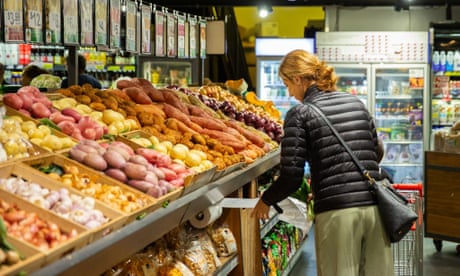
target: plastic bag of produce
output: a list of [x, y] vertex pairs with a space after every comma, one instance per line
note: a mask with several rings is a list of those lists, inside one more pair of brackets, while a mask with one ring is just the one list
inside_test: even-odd
[[42, 74], [38, 76], [34, 78], [33, 78], [30, 84], [32, 86], [40, 88], [57, 89], [61, 88], [61, 79], [57, 76], [56, 76], [49, 74]]
[[289, 197], [277, 204], [283, 209], [283, 213], [278, 216], [280, 220], [293, 225], [301, 230], [302, 234], [302, 240], [307, 235], [312, 225], [312, 220], [307, 219], [307, 204], [300, 200], [293, 197]]

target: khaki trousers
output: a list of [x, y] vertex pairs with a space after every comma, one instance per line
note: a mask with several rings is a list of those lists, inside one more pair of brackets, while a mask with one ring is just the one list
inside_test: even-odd
[[315, 243], [317, 267], [318, 276], [394, 276], [393, 259], [391, 245], [384, 231], [376, 204], [373, 206], [355, 207], [324, 212], [316, 215], [315, 222]]

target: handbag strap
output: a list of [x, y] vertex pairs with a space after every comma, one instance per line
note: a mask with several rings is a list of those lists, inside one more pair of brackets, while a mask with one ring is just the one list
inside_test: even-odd
[[332, 124], [326, 116], [318, 107], [311, 103], [307, 102], [305, 104], [309, 106], [313, 109], [322, 117], [338, 140], [349, 154], [355, 164], [364, 176], [369, 180], [370, 180], [370, 183], [374, 183], [375, 181], [370, 175], [368, 171], [364, 168], [361, 163], [343, 139], [340, 134]]

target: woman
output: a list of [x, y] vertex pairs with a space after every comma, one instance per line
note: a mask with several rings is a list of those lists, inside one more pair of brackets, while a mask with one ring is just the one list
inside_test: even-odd
[[[252, 216], [267, 219], [270, 206], [286, 198], [301, 186], [306, 161], [310, 166], [312, 192], [315, 199], [315, 244], [318, 276], [343, 275], [394, 275], [391, 246], [382, 225], [375, 200], [369, 191], [369, 185], [348, 154], [322, 118], [308, 105], [300, 104], [291, 108], [286, 115], [284, 123], [284, 136], [281, 143], [280, 177], [263, 194], [252, 212]], [[336, 77], [333, 68], [321, 61], [314, 55], [302, 50], [294, 50], [286, 55], [280, 65], [279, 74], [290, 94], [302, 103], [310, 103], [318, 107], [325, 114], [365, 167], [375, 179], [381, 179], [379, 172], [378, 140], [373, 119], [361, 101], [350, 93], [336, 92]]]

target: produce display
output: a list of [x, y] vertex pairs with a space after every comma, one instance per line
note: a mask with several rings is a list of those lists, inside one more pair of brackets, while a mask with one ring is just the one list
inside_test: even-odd
[[[282, 131], [281, 122], [277, 113], [270, 110], [270, 104], [256, 106], [241, 95], [236, 95], [218, 86], [211, 85], [189, 89], [174, 87], [156, 88], [147, 80], [140, 78], [118, 80], [115, 88], [102, 90], [93, 88], [89, 85], [77, 85], [57, 90], [52, 94], [41, 93], [35, 86], [24, 86], [15, 93], [3, 95], [3, 102], [6, 108], [0, 130], [0, 161], [11, 161], [8, 165], [28, 166], [33, 171], [37, 169], [44, 173], [38, 181], [28, 180], [20, 174], [7, 174], [8, 166], [0, 167], [0, 193], [13, 194], [16, 200], [38, 208], [36, 213], [20, 209], [17, 205], [0, 201], [0, 211], [8, 234], [43, 250], [51, 250], [68, 241], [78, 240], [77, 245], [87, 244], [87, 239], [94, 240], [116, 228], [95, 231], [115, 219], [121, 218], [116, 227], [122, 227], [126, 215], [142, 220], [141, 212], [151, 212], [155, 208], [149, 208], [176, 192], [193, 185], [193, 181], [202, 182], [212, 179], [214, 172], [219, 178], [233, 168], [241, 168], [279, 147]], [[114, 268], [110, 272], [145, 271], [156, 271], [157, 275], [208, 275], [221, 266], [223, 257], [230, 257], [237, 251], [236, 242], [228, 226], [220, 225], [200, 234], [194, 232], [174, 232]], [[50, 262], [75, 249], [73, 245], [45, 261]], [[41, 219], [42, 211], [50, 212], [58, 222]], [[56, 155], [71, 162], [58, 164], [51, 161]], [[77, 238], [88, 228], [88, 236]]]

